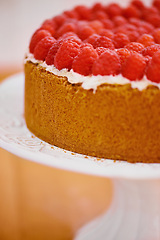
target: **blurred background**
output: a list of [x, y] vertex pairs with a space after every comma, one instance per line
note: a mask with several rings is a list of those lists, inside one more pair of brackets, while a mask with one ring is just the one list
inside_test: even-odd
[[[0, 148], [0, 240], [69, 240], [73, 238], [77, 230], [89, 221], [102, 213], [109, 207], [112, 197], [112, 185], [110, 179], [101, 178], [94, 176], [89, 176], [51, 168], [24, 160], [15, 156]], [[0, 0], [0, 81], [2, 81], [7, 77], [15, 73], [23, 71], [23, 63], [24, 55], [27, 49], [32, 34], [44, 20], [60, 13], [64, 10], [69, 9], [78, 4], [86, 3], [86, 0], [60, 0], [56, 1], [52, 0]], [[87, 2], [88, 6], [95, 1], [89, 0]]]

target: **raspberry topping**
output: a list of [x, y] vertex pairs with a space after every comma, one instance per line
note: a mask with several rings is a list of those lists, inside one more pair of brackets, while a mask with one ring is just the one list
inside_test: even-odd
[[109, 49], [106, 49], [106, 51], [100, 55], [98, 59], [94, 62], [93, 67], [93, 75], [115, 75], [119, 74], [121, 66], [120, 61], [118, 54], [114, 51]]
[[75, 58], [72, 65], [73, 70], [78, 73], [86, 76], [92, 73], [92, 66], [94, 62], [98, 57], [98, 55], [96, 51], [91, 44], [84, 44], [84, 46], [82, 46], [78, 54]]
[[131, 52], [122, 66], [122, 75], [127, 78], [131, 80], [141, 80], [144, 75], [144, 73], [146, 65], [145, 58], [140, 54], [136, 52]]
[[126, 7], [122, 7], [116, 3], [112, 3], [107, 5], [99, 3], [95, 3], [93, 6], [89, 7], [82, 5], [77, 6], [70, 10], [65, 11], [61, 14], [45, 21], [42, 24], [33, 35], [30, 41], [29, 48], [30, 53], [34, 54], [35, 59], [44, 61], [49, 65], [53, 65], [60, 70], [64, 68], [72, 70], [85, 76], [90, 75], [115, 75], [120, 73], [126, 78], [133, 80], [140, 80], [145, 74], [151, 81], [160, 82], [157, 75], [160, 75], [158, 70], [159, 66], [160, 44], [160, 0], [153, 0], [149, 7], [140, 0], [131, 0], [131, 3]]

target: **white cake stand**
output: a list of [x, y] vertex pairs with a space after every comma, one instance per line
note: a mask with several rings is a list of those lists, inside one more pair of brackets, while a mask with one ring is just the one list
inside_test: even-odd
[[104, 159], [99, 160], [95, 158], [69, 152], [46, 143], [34, 136], [26, 127], [23, 114], [24, 99], [24, 74], [18, 74], [9, 78], [0, 85], [0, 146], [12, 153], [25, 159], [52, 167], [98, 176], [112, 178], [114, 189], [114, 197], [109, 210], [79, 230], [74, 240], [160, 240], [160, 164], [140, 164], [142, 163], [132, 164], [121, 161], [104, 160]]

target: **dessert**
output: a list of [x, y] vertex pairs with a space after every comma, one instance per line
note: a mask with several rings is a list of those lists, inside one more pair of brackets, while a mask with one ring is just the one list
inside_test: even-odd
[[27, 127], [37, 136], [47, 142], [64, 149], [83, 154], [103, 158], [132, 162], [159, 163], [160, 159], [160, 39], [160, 0], [154, 0], [151, 6], [145, 6], [141, 0], [133, 0], [128, 6], [124, 7], [114, 3], [104, 5], [97, 3], [90, 7], [84, 6], [78, 6], [57, 16], [47, 20], [36, 30], [31, 39], [28, 52], [25, 59], [25, 116]]

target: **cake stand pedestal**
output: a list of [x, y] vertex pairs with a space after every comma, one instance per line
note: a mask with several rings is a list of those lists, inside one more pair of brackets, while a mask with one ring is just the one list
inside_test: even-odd
[[160, 240], [160, 164], [141, 164], [143, 163], [132, 164], [121, 161], [115, 161], [104, 159], [98, 160], [92, 157], [88, 157], [78, 154], [74, 154], [46, 143], [34, 136], [29, 131], [26, 126], [23, 115], [24, 97], [24, 77], [22, 73], [18, 75], [15, 75], [0, 84], [0, 147], [5, 149], [16, 155], [26, 159], [32, 161], [52, 167], [87, 174], [104, 177], [111, 178], [113, 182], [114, 191], [113, 200], [109, 209], [103, 214], [80, 229], [77, 233], [74, 240]]

